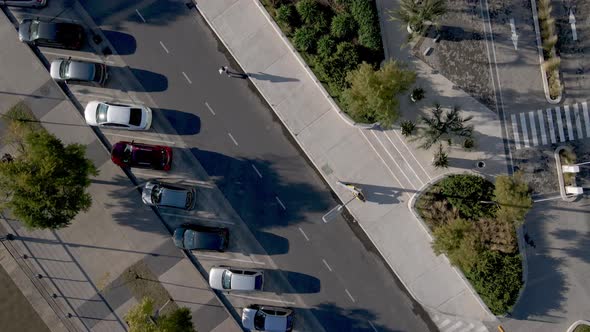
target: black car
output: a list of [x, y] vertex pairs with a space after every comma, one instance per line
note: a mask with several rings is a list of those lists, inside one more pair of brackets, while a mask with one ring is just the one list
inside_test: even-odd
[[174, 230], [173, 238], [175, 245], [181, 249], [194, 250], [210, 250], [223, 251], [227, 249], [229, 242], [229, 230], [226, 228], [204, 226], [192, 224], [184, 224]]
[[24, 42], [34, 45], [78, 50], [82, 48], [84, 40], [85, 32], [84, 28], [81, 25], [73, 23], [57, 22], [46, 22], [35, 19], [24, 19], [19, 26], [19, 39]]

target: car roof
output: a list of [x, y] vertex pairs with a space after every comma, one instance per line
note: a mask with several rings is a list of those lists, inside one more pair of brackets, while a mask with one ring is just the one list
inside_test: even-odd
[[69, 60], [70, 64], [69, 63], [68, 72], [70, 78], [77, 79], [91, 80], [94, 78], [96, 70], [96, 64], [87, 62], [71, 60]]
[[107, 118], [107, 122], [112, 123], [129, 124], [130, 116], [130, 107], [122, 105], [105, 103], [108, 107]]
[[197, 231], [190, 229], [185, 229], [184, 234], [184, 241], [185, 247], [189, 248], [200, 249], [210, 249], [215, 250], [220, 249], [223, 241], [221, 234], [217, 231]]

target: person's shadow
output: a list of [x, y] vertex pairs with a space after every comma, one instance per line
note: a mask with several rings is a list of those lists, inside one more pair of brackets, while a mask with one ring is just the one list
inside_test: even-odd
[[289, 82], [295, 82], [299, 81], [299, 80], [295, 78], [291, 78], [274, 75], [273, 75], [260, 72], [258, 73], [248, 73], [247, 75], [252, 78], [259, 80], [266, 80], [270, 82], [276, 83]]

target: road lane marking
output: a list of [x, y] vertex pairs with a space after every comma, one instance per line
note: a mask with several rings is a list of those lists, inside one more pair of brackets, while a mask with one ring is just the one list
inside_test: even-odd
[[401, 166], [400, 166], [392, 155], [385, 146], [381, 140], [375, 133], [372, 129], [371, 132], [385, 151], [386, 153], [395, 164], [402, 174], [407, 180], [412, 187], [413, 189], [417, 189], [413, 182], [412, 182], [406, 174]]
[[169, 54], [169, 52], [167, 48], [165, 46], [161, 40], [160, 43], [160, 44], [165, 51], [165, 52]]
[[235, 223], [228, 221], [224, 220], [207, 218], [201, 217], [192, 216], [184, 215], [177, 214], [164, 212], [160, 212], [161, 215], [166, 216], [170, 216], [188, 219], [199, 220], [225, 224], [233, 225]]
[[553, 197], [545, 198], [534, 200], [533, 199], [533, 203], [541, 202], [546, 201], [559, 199], [563, 198], [560, 196], [555, 196]]
[[357, 302], [356, 301], [349, 291], [347, 290], [349, 289], [345, 289], [346, 294], [347, 294], [353, 303]]
[[588, 112], [587, 102], [583, 102], [582, 104], [584, 120], [586, 131], [586, 137], [590, 137], [590, 118]]
[[331, 272], [333, 271], [331, 267], [329, 265], [325, 259], [322, 259], [322, 261], [328, 270]]
[[578, 139], [582, 139], [584, 138], [583, 131], [581, 123], [581, 117], [579, 108], [577, 103], [573, 105], [574, 111], [574, 115], [576, 126], [576, 130], [578, 135]]
[[168, 141], [160, 139], [154, 139], [141, 137], [137, 137], [128, 135], [119, 134], [107, 132], [104, 133], [107, 135], [120, 137], [129, 138], [133, 140], [144, 141], [160, 142], [166, 144], [170, 144], [174, 145], [176, 143], [172, 141]]
[[206, 101], [205, 103], [206, 107], [208, 108], [211, 113], [215, 116], [216, 114], [214, 111]]
[[182, 72], [183, 75], [190, 85], [191, 83], [192, 85], [192, 82], [189, 78], [185, 72]]
[[513, 132], [515, 148], [518, 149], [516, 150], [520, 149], [520, 141], [518, 129], [518, 124], [516, 118], [516, 117], [513, 113], [511, 116], [511, 120]]
[[531, 126], [532, 145], [533, 146], [539, 145], [538, 144], [537, 135], [536, 124], [533, 111], [532, 111], [528, 113]]
[[540, 110], [537, 110], [537, 117], [540, 125], [541, 139], [543, 145], [545, 145], [548, 143], [547, 138], [545, 125], [545, 121], [544, 119], [542, 110], [538, 109]]
[[235, 261], [239, 262], [250, 263], [261, 265], [267, 265], [263, 262], [260, 262], [252, 260], [241, 259], [235, 258], [230, 258], [213, 255], [203, 254], [198, 254], [194, 252], [192, 253], [197, 257], [201, 257], [214, 259], [227, 260]]
[[367, 136], [365, 135], [361, 129], [358, 129], [365, 139], [369, 144], [378, 157], [380, 158], [382, 162], [389, 171], [390, 173], [393, 177], [398, 183], [401, 187], [401, 183], [395, 174], [391, 169], [389, 166], [381, 156], [373, 145], [369, 140]]
[[262, 176], [260, 172], [258, 170], [254, 164], [251, 164], [252, 167], [255, 171], [259, 177], [260, 178], [262, 178]]
[[560, 142], [564, 142], [565, 140], [565, 136], [564, 129], [563, 125], [562, 118], [561, 110], [559, 106], [555, 106], [557, 121], [558, 126], [558, 130], [560, 138]]
[[228, 133], [228, 135], [236, 146], [238, 146], [238, 144], [236, 140], [234, 138], [231, 133]]
[[294, 302], [281, 300], [277, 300], [268, 298], [258, 297], [242, 295], [237, 294], [229, 292], [226, 294], [232, 296], [237, 297], [244, 298], [248, 299], [265, 301], [278, 303], [282, 303], [291, 305], [295, 305], [296, 303]]
[[568, 134], [568, 141], [573, 140], [575, 139], [573, 131], [573, 128], [571, 118], [571, 114], [570, 110], [569, 105], [565, 105], [564, 107], [564, 111], [566, 119], [567, 128]]
[[551, 142], [552, 144], [556, 143], [556, 136], [555, 132], [553, 119], [552, 114], [552, 109], [548, 108], [546, 111], [548, 122], [550, 134]]
[[418, 175], [414, 169], [406, 159], [401, 152], [396, 146], [388, 135], [384, 132], [385, 135], [390, 142], [391, 144], [396, 150], [402, 158], [406, 164], [414, 174], [417, 180], [421, 182], [423, 186], [424, 183]]
[[279, 204], [280, 204], [284, 211], [285, 209], [286, 211], [286, 207], [285, 206], [279, 198], [278, 196], [275, 196], [275, 198]]
[[368, 323], [375, 332], [379, 332], [378, 331], [374, 325], [369, 321], [368, 322]]
[[523, 132], [524, 147], [527, 148], [531, 145], [529, 145], [528, 130], [526, 124], [526, 118], [524, 113], [521, 113], [520, 116], [521, 125]]
[[137, 9], [135, 10], [137, 14], [140, 18], [141, 18], [144, 23], [146, 23], [146, 21], [139, 11]]
[[299, 230], [306, 240], [306, 241], [310, 241], [310, 240], [306, 234], [302, 229], [301, 227], [298, 227]]
[[410, 154], [422, 170], [427, 176], [429, 179], [433, 179], [432, 178], [430, 175], [424, 168], [411, 151], [406, 143], [405, 143], [400, 135], [397, 130], [393, 130], [393, 131], [402, 143], [406, 149]]

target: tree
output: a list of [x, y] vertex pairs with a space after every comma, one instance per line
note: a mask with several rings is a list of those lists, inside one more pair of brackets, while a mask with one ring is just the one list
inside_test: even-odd
[[465, 138], [472, 138], [473, 134], [473, 127], [465, 124], [468, 121], [472, 119], [472, 115], [464, 118], [460, 114], [460, 109], [456, 106], [450, 111], [445, 113], [440, 104], [436, 103], [432, 112], [432, 117], [421, 116], [421, 120], [427, 126], [420, 131], [417, 139], [422, 139], [423, 143], [419, 147], [424, 149], [428, 149], [433, 145], [442, 141], [446, 141], [452, 144], [452, 139], [456, 137]]
[[154, 322], [151, 317], [154, 311], [154, 301], [148, 297], [144, 297], [141, 302], [136, 305], [129, 310], [125, 316], [125, 320], [129, 326], [129, 332], [159, 332], [159, 330]]
[[174, 310], [174, 311], [169, 314], [161, 316], [157, 321], [158, 328], [162, 332], [194, 332], [195, 330], [192, 321], [192, 317], [191, 313], [189, 309], [185, 307]]
[[401, 21], [406, 24], [411, 32], [411, 37], [417, 35], [423, 34], [428, 24], [435, 24], [440, 17], [446, 13], [447, 9], [445, 0], [401, 0], [399, 9], [394, 11], [390, 11], [390, 19]]
[[398, 103], [396, 96], [408, 90], [415, 80], [416, 74], [406, 68], [396, 61], [388, 61], [378, 70], [374, 70], [372, 66], [364, 62], [355, 70], [348, 73], [346, 80], [351, 86], [343, 92], [342, 99], [345, 106], [349, 113], [356, 121], [368, 123], [379, 122], [383, 127], [388, 128], [399, 118]]
[[442, 143], [439, 144], [439, 149], [435, 152], [433, 161], [432, 165], [436, 168], [448, 168], [449, 165], [448, 154], [444, 149]]
[[493, 204], [487, 204], [486, 202], [492, 199], [493, 195], [494, 185], [482, 177], [475, 175], [459, 175], [455, 174], [447, 177], [438, 183], [440, 190], [440, 195], [447, 199], [452, 206], [458, 209], [462, 218], [476, 220], [485, 216], [493, 216], [497, 207]]
[[496, 178], [494, 194], [495, 200], [499, 205], [499, 209], [497, 213], [497, 217], [512, 222], [517, 226], [524, 222], [525, 216], [532, 207], [533, 202], [530, 189], [527, 183], [524, 181], [521, 173], [517, 173], [513, 176], [501, 175]]
[[99, 174], [91, 161], [85, 157], [85, 146], [80, 144], [71, 144], [66, 146], [55, 136], [43, 130], [32, 131], [27, 129], [23, 134], [24, 138], [19, 149], [20, 154], [14, 157], [13, 161], [8, 163], [0, 163], [0, 192], [7, 198], [3, 205], [11, 210], [17, 218], [30, 228], [46, 228], [55, 229], [67, 226], [80, 211], [86, 211], [91, 205], [91, 196], [84, 191], [90, 184], [89, 176]]

